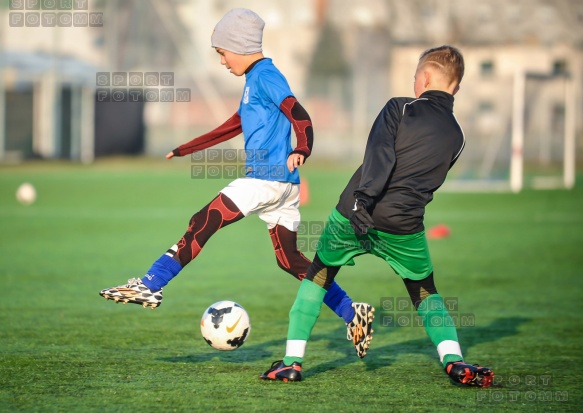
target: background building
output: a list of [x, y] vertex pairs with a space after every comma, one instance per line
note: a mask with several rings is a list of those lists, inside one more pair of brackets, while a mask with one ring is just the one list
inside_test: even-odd
[[[39, 157], [91, 161], [94, 157], [120, 153], [159, 156], [181, 143], [220, 124], [237, 109], [243, 80], [227, 73], [209, 43], [213, 27], [225, 12], [237, 6], [255, 9], [265, 20], [264, 51], [284, 73], [296, 95], [309, 111], [315, 124], [317, 148], [313, 157], [359, 162], [371, 123], [389, 97], [412, 94], [413, 73], [419, 54], [426, 48], [447, 43], [457, 46], [465, 53], [466, 73], [454, 110], [467, 136], [467, 147], [455, 172], [459, 178], [509, 182], [513, 155], [522, 152], [521, 165], [556, 175], [564, 174], [564, 165], [583, 155], [583, 2], [576, 0], [518, 0], [510, 3], [499, 0], [485, 0], [478, 4], [462, 0], [368, 0], [356, 2], [345, 0], [300, 0], [293, 2], [214, 0], [131, 1], [111, 0], [88, 0], [86, 9], [62, 9], [26, 9], [30, 2], [14, 0], [0, 8], [0, 160], [7, 162]], [[84, 26], [47, 27], [42, 19], [49, 14], [85, 13], [96, 18]], [[172, 74], [172, 85], [131, 84], [131, 79], [145, 79], [146, 74]], [[161, 101], [131, 101], [131, 88], [153, 89]], [[39, 27], [26, 27], [35, 12], [41, 16]], [[91, 97], [100, 89], [108, 92], [106, 101]], [[125, 102], [116, 101], [115, 88], [125, 92]], [[99, 75], [108, 74], [111, 84], [99, 85]], [[24, 14], [23, 27], [18, 27], [17, 13]], [[119, 77], [127, 79], [125, 84], [113, 84]], [[240, 139], [224, 144], [240, 147]], [[187, 91], [188, 99], [178, 99], [180, 93]]]

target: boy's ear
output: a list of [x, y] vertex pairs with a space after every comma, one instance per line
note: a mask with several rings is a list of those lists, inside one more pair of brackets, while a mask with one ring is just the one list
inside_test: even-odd
[[424, 70], [423, 72], [424, 80], [424, 87], [426, 90], [429, 86], [431, 82], [431, 77], [432, 73], [428, 70]]

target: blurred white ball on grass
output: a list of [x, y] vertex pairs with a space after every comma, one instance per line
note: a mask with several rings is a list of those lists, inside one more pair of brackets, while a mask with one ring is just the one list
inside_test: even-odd
[[37, 197], [37, 193], [35, 188], [31, 183], [26, 182], [26, 183], [21, 184], [18, 188], [16, 192], [16, 198], [19, 203], [23, 205], [30, 205], [35, 202]]

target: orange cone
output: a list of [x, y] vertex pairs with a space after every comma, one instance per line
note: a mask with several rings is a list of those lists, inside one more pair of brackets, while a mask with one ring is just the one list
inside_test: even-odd
[[451, 231], [449, 227], [447, 225], [443, 224], [439, 224], [427, 230], [427, 238], [430, 239], [441, 239], [449, 237], [451, 235]]

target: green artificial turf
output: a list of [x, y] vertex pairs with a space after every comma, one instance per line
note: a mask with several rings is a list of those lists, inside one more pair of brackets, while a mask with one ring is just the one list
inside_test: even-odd
[[[391, 327], [393, 319], [412, 320], [415, 314], [409, 306], [398, 310], [391, 304], [406, 303], [407, 293], [401, 281], [386, 264], [373, 257], [358, 257], [356, 266], [342, 269], [336, 281], [357, 301], [368, 301], [377, 307], [374, 339], [366, 359], [359, 360], [346, 336], [344, 323], [325, 308], [308, 344], [301, 383], [262, 382], [257, 377], [284, 354], [288, 312], [300, 284], [277, 267], [266, 225], [253, 215], [213, 235], [198, 258], [164, 289], [164, 303], [155, 311], [103, 300], [98, 291], [142, 276], [154, 260], [181, 237], [192, 214], [206, 204], [229, 181], [224, 179], [191, 179], [189, 159], [161, 162], [144, 159], [113, 159], [86, 166], [64, 163], [34, 163], [0, 168], [0, 411], [77, 412], [303, 411], [307, 412], [396, 411], [578, 411], [581, 400], [583, 249], [583, 186], [567, 191], [525, 191], [521, 193], [438, 193], [427, 209], [426, 227], [445, 223], [452, 232], [448, 238], [430, 241], [438, 291], [456, 305], [451, 312], [465, 321], [458, 331], [466, 361], [491, 367], [496, 373], [495, 387], [487, 389], [461, 388], [452, 384], [442, 370], [435, 349], [420, 326]], [[318, 238], [318, 224], [324, 222], [353, 170], [308, 163], [302, 172], [309, 182], [310, 200], [300, 211], [308, 229], [300, 235], [305, 254], [312, 259], [311, 240]], [[253, 328], [246, 343], [236, 351], [216, 352], [200, 336], [199, 321], [206, 306], [223, 299], [236, 300], [248, 310]], [[13, 196], [20, 182], [34, 183], [39, 198], [31, 207], [18, 204]]]

